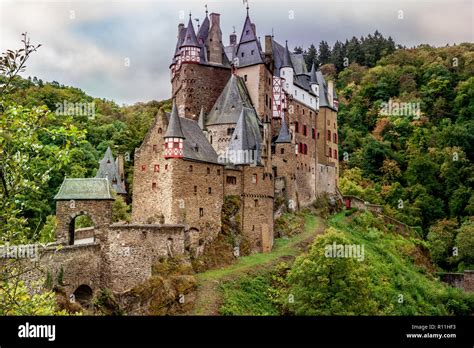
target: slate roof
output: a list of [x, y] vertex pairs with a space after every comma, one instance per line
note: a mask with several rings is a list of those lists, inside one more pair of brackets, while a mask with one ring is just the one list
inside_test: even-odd
[[122, 194], [126, 194], [126, 190], [124, 186], [118, 171], [117, 163], [114, 159], [111, 149], [108, 147], [105, 153], [103, 158], [99, 162], [99, 168], [96, 174], [96, 178], [107, 178], [112, 185], [112, 187], [117, 193]]
[[249, 96], [247, 88], [243, 79], [233, 73], [230, 78], [207, 117], [205, 124], [207, 125], [220, 124], [236, 124], [238, 121], [243, 107], [254, 109], [251, 100]]
[[323, 75], [321, 71], [319, 69], [316, 73], [317, 78], [319, 85], [319, 105], [325, 107], [331, 107], [328, 99], [327, 92], [327, 85]]
[[57, 194], [54, 198], [56, 200], [115, 200], [111, 193], [111, 188], [109, 182], [106, 178], [65, 178]]
[[316, 68], [314, 62], [313, 60], [312, 67], [310, 74], [310, 84], [317, 84], [318, 82], [316, 74]]
[[260, 130], [259, 120], [253, 108], [243, 107], [238, 122], [231, 138], [227, 152], [227, 158], [233, 160], [232, 164], [249, 164], [255, 162], [260, 163], [260, 153], [262, 141]]
[[202, 106], [201, 108], [198, 120], [198, 124], [201, 130], [204, 130], [205, 128], [204, 120], [205, 120], [204, 110]]
[[236, 50], [236, 56], [238, 59], [238, 66], [241, 67], [257, 64], [263, 63], [263, 55], [260, 43], [257, 38], [255, 33], [252, 27], [252, 24], [248, 14], [247, 15], [239, 43]]
[[[217, 154], [210, 143], [208, 141], [203, 132], [196, 121], [179, 116], [181, 128], [184, 137], [183, 144], [183, 158], [185, 159], [213, 163], [218, 163], [218, 158]], [[171, 116], [169, 113], [165, 113], [170, 121]]]
[[184, 136], [182, 130], [180, 119], [175, 101], [173, 101], [173, 105], [171, 114], [170, 116], [167, 130], [164, 136], [164, 138], [184, 138]]
[[182, 42], [180, 47], [187, 46], [189, 46], [200, 47], [200, 46], [197, 39], [192, 21], [191, 15], [190, 15], [183, 42]]
[[200, 27], [197, 36], [199, 45], [200, 44], [204, 44], [206, 41], [208, 37], [210, 26], [210, 22], [206, 12], [206, 16], [201, 26]]
[[286, 120], [284, 115], [282, 118], [282, 122], [280, 130], [278, 137], [275, 142], [276, 143], [291, 143], [291, 139], [288, 127], [286, 123]]

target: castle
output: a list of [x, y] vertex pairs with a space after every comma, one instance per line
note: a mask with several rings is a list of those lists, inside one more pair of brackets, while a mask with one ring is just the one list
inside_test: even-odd
[[[182, 255], [199, 258], [222, 231], [223, 206], [228, 198], [238, 201], [239, 233], [232, 247], [238, 250], [244, 242], [249, 252], [269, 252], [273, 245], [274, 210], [280, 209], [275, 202], [283, 202], [289, 210], [297, 210], [312, 203], [323, 194], [337, 196], [338, 166], [337, 98], [332, 80], [328, 82], [313, 64], [309, 73], [302, 55], [289, 52], [287, 43], [283, 46], [271, 36], [265, 36], [265, 51], [262, 46], [247, 10], [240, 39], [232, 32], [228, 46], [224, 46], [220, 26], [220, 14], [208, 12], [196, 34], [191, 15], [186, 26], [179, 24], [176, 47], [170, 63], [173, 106], [170, 113], [159, 112], [139, 148], [135, 150], [132, 192], [132, 214], [130, 223], [113, 223], [112, 210], [114, 200], [113, 189], [119, 194], [126, 194], [122, 156], [115, 161], [109, 148], [106, 153], [95, 178], [65, 178], [55, 199], [58, 224], [55, 241], [42, 256], [40, 261], [53, 278], [61, 274], [67, 292], [88, 299], [101, 287], [121, 293], [151, 277], [152, 266], [158, 259]], [[75, 219], [82, 215], [88, 215], [95, 226], [85, 229], [75, 229]], [[36, 273], [27, 276], [33, 280], [44, 276]]]
[[271, 36], [265, 36], [265, 51], [263, 49], [247, 10], [240, 40], [235, 33], [230, 35], [229, 45], [224, 47], [220, 22], [220, 15], [216, 13], [206, 14], [201, 26], [195, 31], [191, 14], [187, 26], [179, 23], [176, 48], [170, 64], [173, 106], [172, 113], [159, 115], [135, 155], [132, 220], [138, 224], [161, 220], [166, 224], [183, 224], [188, 226], [187, 247], [194, 249], [213, 240], [221, 230], [221, 209], [225, 196], [235, 195], [240, 198], [241, 230], [254, 252], [265, 252], [271, 250], [273, 242], [274, 199], [280, 194], [292, 210], [313, 203], [321, 193], [336, 194], [338, 170], [337, 99], [332, 80], [327, 82], [314, 65], [309, 73], [302, 55], [290, 53], [287, 42], [284, 47]]

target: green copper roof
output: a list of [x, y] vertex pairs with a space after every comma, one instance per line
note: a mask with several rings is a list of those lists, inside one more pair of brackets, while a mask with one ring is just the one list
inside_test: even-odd
[[105, 178], [65, 178], [57, 194], [53, 199], [58, 200], [114, 200], [114, 197], [112, 196], [109, 181]]

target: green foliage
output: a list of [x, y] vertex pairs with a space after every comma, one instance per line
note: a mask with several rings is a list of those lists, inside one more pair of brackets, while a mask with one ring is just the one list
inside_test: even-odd
[[293, 295], [294, 303], [288, 303], [289, 308], [297, 315], [366, 315], [377, 314], [377, 304], [370, 295], [370, 281], [367, 266], [353, 258], [342, 258], [326, 257], [325, 252], [326, 246], [334, 244], [349, 244], [349, 240], [340, 232], [331, 227], [314, 242], [308, 254], [298, 257], [288, 275], [289, 295]]
[[[420, 248], [424, 247], [423, 240], [416, 243], [397, 234], [390, 232], [388, 227], [382, 224], [369, 213], [356, 213], [356, 216], [349, 221], [342, 212], [331, 219], [332, 228], [323, 235], [316, 239], [309, 253], [299, 257], [293, 265], [286, 281], [287, 286], [286, 297], [291, 293], [294, 297], [294, 304], [288, 303], [287, 297], [284, 298], [286, 307], [293, 313], [308, 315], [318, 314], [329, 315], [339, 314], [343, 315], [362, 314], [393, 315], [469, 315], [474, 309], [474, 295], [448, 286], [438, 281], [431, 272], [432, 267]], [[324, 247], [334, 241], [340, 244], [349, 244], [364, 245], [365, 257], [363, 263], [355, 259], [337, 258], [325, 258]], [[353, 289], [361, 289], [357, 294], [353, 293]], [[352, 269], [357, 266], [357, 270]]]
[[474, 222], [470, 221], [463, 223], [457, 232], [456, 240], [455, 244], [458, 248], [459, 260], [466, 264], [474, 264]]
[[445, 266], [448, 260], [453, 254], [453, 248], [456, 235], [457, 222], [454, 220], [448, 220], [444, 219], [439, 221], [434, 225], [431, 226], [427, 237], [428, 242], [432, 260], [441, 266]]
[[131, 206], [127, 205], [124, 200], [122, 196], [115, 194], [114, 193], [115, 200], [113, 204], [112, 212], [112, 216], [113, 222], [120, 222], [118, 221], [130, 222], [131, 220]]
[[228, 281], [223, 283], [220, 287], [224, 301], [219, 310], [221, 315], [261, 315], [265, 316], [272, 315], [278, 315], [278, 311], [272, 302], [270, 297], [271, 277], [268, 273], [261, 274], [242, 277], [235, 281]]
[[[411, 225], [421, 226], [423, 235], [427, 234], [430, 226], [438, 220], [446, 218], [462, 219], [473, 215], [474, 211], [474, 150], [473, 87], [472, 68], [474, 44], [466, 43], [460, 45], [437, 48], [422, 46], [410, 50], [400, 49], [384, 56], [371, 68], [362, 67], [358, 64], [352, 64], [340, 71], [338, 78], [339, 112], [340, 153], [348, 152], [348, 162], [342, 162], [340, 188], [343, 193], [357, 196], [371, 202], [384, 205], [386, 211], [399, 220]], [[382, 101], [395, 103], [421, 103], [419, 116], [413, 112], [402, 115], [386, 115], [381, 112]], [[452, 66], [455, 56], [458, 61], [458, 66]], [[351, 46], [357, 46], [354, 40]]]

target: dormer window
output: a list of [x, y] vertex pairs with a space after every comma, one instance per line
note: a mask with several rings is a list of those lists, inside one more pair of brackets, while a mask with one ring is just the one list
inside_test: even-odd
[[254, 55], [254, 50], [251, 50], [251, 55]]
[[249, 30], [246, 30], [246, 35], [249, 35]]

